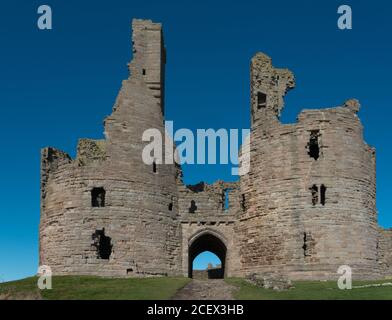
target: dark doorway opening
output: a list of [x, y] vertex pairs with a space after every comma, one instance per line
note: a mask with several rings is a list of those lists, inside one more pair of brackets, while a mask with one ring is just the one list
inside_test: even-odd
[[91, 191], [91, 201], [92, 207], [104, 207], [105, 205], [105, 195], [106, 193], [104, 189], [105, 188], [99, 187], [95, 188], [94, 187]]
[[320, 152], [319, 141], [320, 131], [318, 130], [313, 130], [312, 132], [311, 130], [310, 138], [308, 144], [308, 155], [317, 161], [320, 156]]
[[191, 200], [191, 203], [188, 211], [190, 212], [188, 213], [195, 213], [197, 209], [197, 206], [195, 201], [193, 200]]
[[190, 243], [188, 253], [188, 275], [191, 279], [193, 276], [193, 263], [195, 258], [201, 253], [206, 251], [210, 251], [218, 257], [221, 262], [220, 268], [214, 268], [214, 270], [209, 272], [208, 278], [212, 278], [216, 279], [220, 278], [224, 278], [225, 272], [225, 268], [227, 248], [223, 241], [218, 237], [211, 233], [207, 232], [199, 236]]
[[112, 252], [112, 249], [111, 238], [105, 235], [105, 230], [104, 228], [101, 230], [96, 230], [92, 235], [93, 244], [91, 245], [96, 248], [97, 256], [98, 259], [109, 259]]
[[265, 108], [266, 106], [267, 101], [267, 97], [265, 93], [259, 92], [257, 94], [257, 108], [260, 109]]

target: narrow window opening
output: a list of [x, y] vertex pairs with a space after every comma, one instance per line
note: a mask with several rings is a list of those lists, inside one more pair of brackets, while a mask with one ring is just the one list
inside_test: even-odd
[[245, 194], [242, 194], [241, 197], [241, 208], [244, 213], [246, 210], [246, 199]]
[[153, 173], [157, 173], [157, 166], [155, 160], [153, 163]]
[[229, 205], [229, 195], [230, 189], [223, 189], [222, 192], [222, 209], [224, 210], [228, 210], [230, 206]]
[[104, 188], [100, 187], [98, 188], [93, 188], [91, 191], [91, 195], [92, 207], [104, 207], [105, 205], [105, 192]]
[[142, 69], [142, 75], [146, 75], [146, 69]]
[[326, 189], [325, 185], [321, 185], [320, 190], [320, 202], [324, 207], [326, 200], [326, 193], [327, 187]]
[[229, 194], [230, 190], [228, 189], [226, 189], [225, 192], [225, 197], [224, 208], [225, 210], [229, 210], [230, 206], [229, 201]]
[[193, 199], [191, 202], [191, 205], [189, 209], [189, 213], [195, 213], [197, 209], [196, 203]]
[[257, 107], [258, 109], [265, 108], [266, 106], [267, 98], [266, 94], [262, 93], [263, 92], [258, 92], [257, 95]]
[[171, 197], [171, 201], [168, 206], [168, 210], [171, 211], [173, 210], [173, 197]]
[[111, 238], [105, 235], [105, 230], [104, 228], [101, 230], [96, 230], [92, 235], [93, 244], [91, 245], [96, 248], [97, 256], [98, 259], [109, 259], [112, 252], [112, 249]]
[[319, 137], [320, 133], [319, 130], [313, 130], [310, 135], [310, 139], [308, 143], [308, 155], [316, 160], [318, 160], [319, 156], [320, 156]]
[[314, 207], [318, 202], [318, 187], [315, 185], [314, 185], [310, 188], [312, 197], [312, 203]]
[[303, 234], [303, 243], [302, 250], [303, 248], [304, 257], [308, 256], [307, 255], [307, 235], [305, 231]]
[[309, 232], [304, 232], [303, 235], [303, 246], [302, 246], [304, 258], [311, 257], [314, 253], [315, 242], [311, 233]]
[[302, 248], [303, 248], [304, 257], [306, 257], [310, 256], [309, 247], [309, 240], [310, 240], [308, 235], [305, 231], [303, 234], [303, 244]]

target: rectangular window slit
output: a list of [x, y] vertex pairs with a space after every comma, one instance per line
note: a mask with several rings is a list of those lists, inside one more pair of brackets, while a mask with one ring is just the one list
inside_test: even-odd
[[105, 196], [106, 192], [105, 192], [104, 188], [100, 187], [96, 188], [93, 188], [91, 191], [91, 201], [92, 207], [104, 207], [105, 205]]
[[189, 209], [189, 213], [195, 213], [197, 209], [196, 202], [193, 200], [191, 200], [191, 204]]
[[258, 109], [265, 108], [266, 106], [267, 98], [266, 94], [262, 93], [263, 92], [258, 92], [257, 95], [257, 107]]
[[320, 202], [324, 207], [326, 200], [326, 193], [327, 187], [326, 189], [325, 185], [321, 185], [320, 190]]
[[153, 163], [153, 173], [157, 173], [157, 166], [155, 160]]
[[222, 192], [222, 209], [225, 210], [229, 210], [230, 205], [229, 204], [229, 193], [231, 189], [223, 189]]
[[246, 198], [245, 194], [242, 194], [241, 197], [241, 208], [244, 213], [246, 210]]
[[312, 158], [316, 160], [320, 157], [320, 152], [319, 141], [320, 131], [318, 130], [312, 130], [310, 134], [310, 138], [307, 146], [308, 150], [308, 155]]
[[312, 203], [314, 207], [317, 203], [318, 204], [319, 199], [318, 197], [318, 193], [319, 191], [317, 185], [313, 185], [310, 189], [312, 198]]

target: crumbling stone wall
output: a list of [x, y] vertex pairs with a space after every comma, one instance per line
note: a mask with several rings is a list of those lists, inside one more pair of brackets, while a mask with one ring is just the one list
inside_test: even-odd
[[[79, 141], [77, 159], [73, 160], [65, 153], [48, 147], [42, 151], [40, 246], [40, 264], [50, 265], [54, 274], [69, 274], [128, 275], [135, 276], [177, 274], [181, 272], [180, 248], [181, 244], [177, 202], [169, 210], [169, 204], [177, 200], [177, 168], [173, 165], [155, 164], [155, 173], [152, 165], [144, 164], [141, 157], [143, 148], [146, 143], [141, 140], [143, 131], [150, 128], [157, 128], [163, 133], [162, 95], [164, 66], [164, 49], [161, 29], [161, 25], [147, 20], [133, 20], [133, 59], [130, 65], [130, 78], [124, 81], [114, 106], [112, 114], [105, 119], [105, 141], [98, 141], [83, 139]], [[92, 203], [92, 191], [95, 187], [105, 190], [104, 206], [95, 207]], [[109, 237], [112, 248], [109, 260], [97, 255], [97, 245], [108, 245]]]
[[77, 160], [80, 166], [85, 166], [93, 162], [103, 162], [106, 158], [106, 140], [80, 139], [78, 143], [77, 150]]
[[289, 70], [273, 68], [270, 58], [263, 54], [257, 54], [251, 61], [251, 88], [252, 114], [250, 172], [242, 181], [241, 192], [247, 200], [247, 208], [240, 213], [238, 226], [236, 230], [240, 238], [239, 246], [243, 273], [281, 271], [288, 273], [292, 278], [313, 279], [336, 278], [336, 272], [339, 266], [344, 264], [352, 266], [354, 277], [361, 278], [377, 277], [376, 247], [378, 234], [375, 201], [375, 151], [363, 141], [362, 126], [358, 117], [359, 103], [352, 99], [340, 107], [318, 110], [305, 110], [299, 115], [297, 124], [280, 124], [279, 115], [283, 105], [283, 97], [287, 91], [294, 87], [294, 78]]
[[165, 51], [161, 25], [147, 20], [133, 20], [133, 58], [129, 65], [130, 77], [123, 82], [111, 114], [104, 120], [105, 140], [79, 139], [76, 159], [50, 146], [41, 151], [41, 187], [40, 264], [50, 266], [54, 274], [89, 274], [110, 276], [191, 275], [191, 264], [196, 255], [206, 250], [212, 251], [220, 258], [225, 276], [245, 276], [253, 274], [277, 274], [294, 279], [336, 279], [339, 265], [350, 265], [355, 279], [375, 278], [392, 275], [392, 231], [378, 228], [375, 198], [376, 186], [376, 163], [375, 150], [364, 142], [362, 125], [357, 115], [360, 105], [354, 98], [337, 107], [302, 111], [295, 124], [283, 124], [278, 120], [284, 104], [284, 95], [295, 86], [294, 76], [289, 70], [273, 68], [270, 57], [257, 53], [251, 62], [251, 101], [250, 172], [233, 183], [219, 181], [213, 184], [183, 185], [180, 165], [160, 164], [158, 160], [146, 165], [142, 160], [142, 151], [147, 142], [141, 141], [144, 130], [155, 128], [164, 136], [164, 81]]
[[[211, 185], [201, 182], [195, 185], [184, 186], [180, 184], [178, 188], [179, 190], [179, 209], [181, 213], [192, 213], [206, 215], [214, 215], [227, 213], [228, 214], [234, 214], [238, 212], [239, 204], [238, 183], [231, 183], [220, 181], [218, 181]], [[226, 201], [226, 196], [228, 199], [228, 204]], [[228, 205], [226, 209], [226, 204]]]

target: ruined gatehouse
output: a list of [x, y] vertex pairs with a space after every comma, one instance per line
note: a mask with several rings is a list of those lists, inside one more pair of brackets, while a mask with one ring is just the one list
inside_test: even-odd
[[161, 24], [145, 20], [133, 20], [133, 59], [129, 65], [130, 77], [123, 81], [111, 114], [104, 121], [105, 140], [79, 139], [76, 159], [50, 146], [41, 151], [41, 181], [40, 264], [50, 266], [55, 275], [77, 274], [132, 277], [174, 275], [192, 276], [192, 261], [200, 253], [207, 250], [216, 254], [222, 262], [222, 275], [243, 277], [253, 273], [281, 273], [293, 279], [335, 279], [338, 266], [350, 265], [355, 279], [372, 279], [392, 275], [392, 231], [378, 227], [376, 204], [376, 150], [364, 142], [362, 125], [357, 115], [360, 106], [357, 100], [349, 100], [340, 106], [317, 110], [303, 110], [294, 124], [282, 124], [279, 120], [285, 94], [295, 86], [294, 76], [289, 70], [275, 68], [267, 55], [259, 53], [252, 58], [250, 66], [251, 100], [250, 171], [233, 184], [219, 181], [211, 185], [203, 183], [191, 186], [184, 185], [180, 166], [174, 164], [144, 163], [141, 156], [146, 142], [141, 141], [145, 129], [156, 128], [164, 134], [165, 49]]

